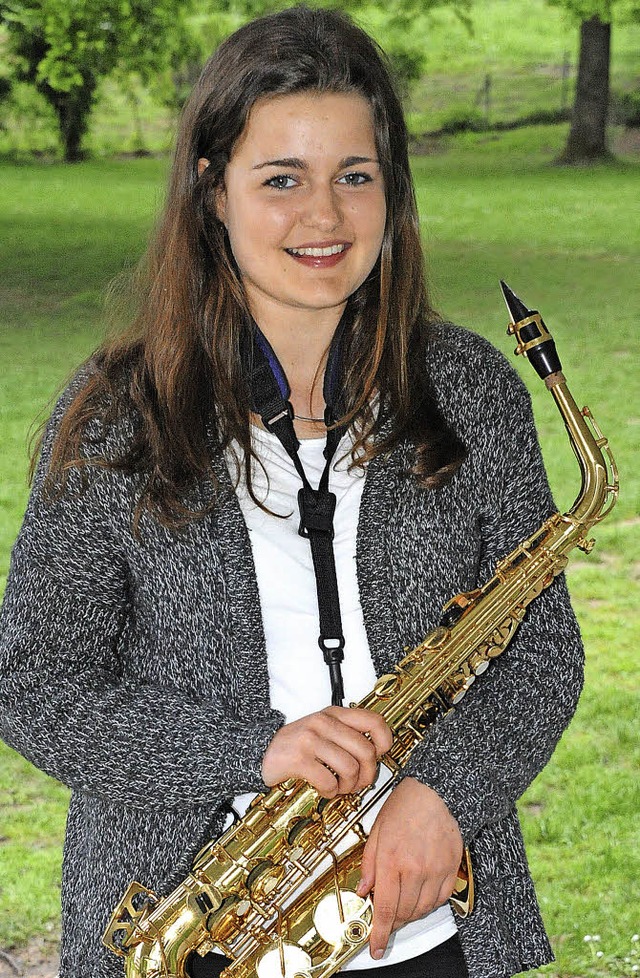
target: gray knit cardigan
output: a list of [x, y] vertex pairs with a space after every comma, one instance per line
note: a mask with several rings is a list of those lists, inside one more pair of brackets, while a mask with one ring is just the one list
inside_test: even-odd
[[[263, 629], [250, 539], [223, 459], [215, 458], [223, 489], [216, 512], [176, 533], [144, 518], [140, 540], [130, 532], [137, 480], [114, 471], [96, 471], [84, 491], [72, 486], [59, 500], [43, 499], [42, 480], [54, 432], [70, 396], [68, 391], [53, 414], [34, 488], [14, 551], [0, 624], [0, 735], [34, 764], [72, 789], [63, 862], [61, 978], [114, 978], [123, 974], [123, 963], [100, 945], [108, 916], [132, 878], [166, 895], [184, 878], [196, 853], [222, 826], [221, 800], [262, 788], [261, 757], [284, 717], [271, 708]], [[502, 355], [473, 333], [444, 324], [435, 329], [427, 362], [442, 409], [470, 450], [467, 459], [450, 483], [436, 491], [419, 488], [405, 472], [411, 453], [403, 446], [368, 465], [358, 525], [357, 572], [366, 629], [377, 674], [384, 673], [437, 622], [442, 604], [455, 593], [487, 580], [499, 559], [530, 534], [552, 510], [526, 390]], [[410, 761], [408, 772], [434, 788], [450, 807], [472, 852], [478, 903], [459, 931], [471, 978], [503, 978], [552, 959], [536, 902], [514, 804], [548, 759], [574, 711], [582, 682], [582, 649], [562, 578], [533, 603], [514, 641], [452, 714], [435, 726]], [[109, 434], [115, 448], [129, 434], [120, 429]]]

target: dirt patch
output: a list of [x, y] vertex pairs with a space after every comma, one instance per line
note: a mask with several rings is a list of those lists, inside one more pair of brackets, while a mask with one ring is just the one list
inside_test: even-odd
[[[622, 528], [627, 528], [634, 527], [640, 525], [640, 516], [636, 516], [620, 521], [618, 525]], [[632, 423], [637, 423], [634, 419]]]
[[431, 156], [440, 155], [447, 152], [448, 147], [446, 141], [442, 136], [425, 134], [420, 136], [411, 137], [410, 146], [410, 152], [415, 155], [420, 156]]
[[530, 815], [535, 818], [539, 818], [544, 812], [544, 806], [542, 803], [534, 802], [526, 802], [522, 806], [526, 812]]
[[0, 978], [57, 978], [59, 963], [59, 957], [56, 945], [49, 941], [37, 940], [20, 949], [12, 949], [6, 950], [0, 947]]
[[614, 137], [613, 142], [613, 149], [616, 154], [635, 156], [640, 156], [640, 128], [623, 128], [621, 127]]

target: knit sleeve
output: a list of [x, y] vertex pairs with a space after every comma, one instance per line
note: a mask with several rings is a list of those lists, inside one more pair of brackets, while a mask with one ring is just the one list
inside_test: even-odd
[[186, 692], [171, 682], [143, 682], [126, 673], [119, 651], [133, 617], [126, 560], [110, 514], [105, 511], [104, 480], [117, 479], [117, 473], [98, 474], [81, 493], [71, 490], [58, 499], [46, 499], [42, 483], [63, 404], [54, 414], [44, 441], [40, 463], [23, 525], [14, 549], [0, 620], [0, 734], [7, 743], [48, 774], [73, 788], [127, 806], [149, 809], [177, 809], [217, 803], [240, 792], [265, 789], [260, 773], [263, 754], [284, 717], [269, 709], [250, 718], [235, 714], [223, 696], [212, 699]]
[[[436, 789], [456, 818], [467, 842], [484, 826], [503, 817], [546, 764], [574, 712], [583, 682], [583, 652], [577, 623], [571, 608], [563, 574], [530, 605], [525, 618], [507, 649], [475, 683], [461, 704], [432, 728], [424, 742], [415, 751], [405, 772]], [[479, 406], [485, 417], [486, 507], [483, 529], [483, 551], [478, 577], [480, 585], [492, 576], [497, 562], [533, 533], [554, 510], [537, 439], [529, 396], [511, 369], [497, 372], [491, 391], [491, 403], [499, 406], [500, 416], [492, 418], [489, 404]]]

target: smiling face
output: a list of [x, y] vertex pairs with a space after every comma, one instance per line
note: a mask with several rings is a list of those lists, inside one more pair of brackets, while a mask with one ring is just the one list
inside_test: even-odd
[[255, 103], [225, 171], [224, 185], [217, 193], [216, 212], [227, 228], [230, 244], [245, 288], [252, 314], [263, 329], [275, 323], [291, 326], [321, 321], [335, 328], [349, 296], [365, 281], [380, 254], [386, 219], [384, 182], [378, 161], [371, 110], [367, 99], [357, 94], [310, 92], [266, 98]]

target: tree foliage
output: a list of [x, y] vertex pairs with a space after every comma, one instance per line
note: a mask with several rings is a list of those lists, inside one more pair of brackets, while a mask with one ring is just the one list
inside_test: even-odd
[[[425, 15], [433, 8], [447, 6], [454, 9], [457, 15], [469, 26], [470, 22], [469, 13], [473, 0], [305, 0], [308, 6], [340, 10], [350, 15], [381, 43], [389, 59], [401, 95], [406, 97], [412, 83], [422, 77], [426, 68], [427, 51], [423, 37], [416, 37], [415, 29], [416, 19]], [[216, 14], [235, 19], [234, 27], [253, 18], [289, 7], [300, 0], [215, 0]], [[206, 8], [211, 11], [211, 3]]]
[[[207, 56], [227, 34], [247, 20], [291, 5], [298, 0], [207, 0], [131, 0], [0, 0], [0, 26], [4, 28], [13, 78], [32, 84], [45, 98], [55, 112], [66, 161], [82, 159], [82, 144], [100, 79], [114, 75], [125, 93], [132, 88], [132, 76], [172, 109], [179, 108]], [[381, 41], [389, 57], [401, 95], [407, 95], [413, 81], [421, 77], [426, 67], [426, 48], [423, 38], [415, 36], [415, 21], [436, 6], [452, 6], [460, 18], [467, 21], [472, 0], [348, 0], [306, 0], [312, 5], [345, 10]]]
[[22, 0], [0, 0], [0, 22], [7, 32], [9, 52], [16, 78], [33, 83], [56, 111], [66, 161], [81, 159], [81, 140], [86, 131], [98, 81], [123, 64], [147, 81], [166, 67], [185, 38], [185, 20], [189, 7], [185, 0]]
[[640, 0], [548, 0], [550, 5], [560, 7], [569, 12], [575, 19], [578, 24], [595, 17], [597, 17], [604, 23], [626, 24], [624, 23], [640, 22]]

